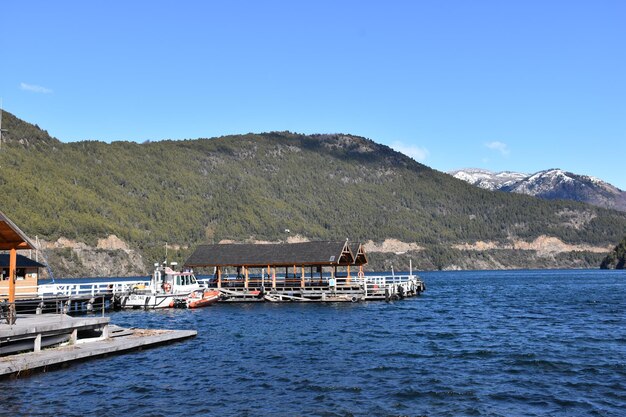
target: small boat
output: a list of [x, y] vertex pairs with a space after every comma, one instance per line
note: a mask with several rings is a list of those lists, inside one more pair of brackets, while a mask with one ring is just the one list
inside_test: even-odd
[[155, 269], [148, 284], [140, 283], [133, 286], [132, 290], [120, 297], [120, 304], [122, 308], [145, 309], [170, 308], [177, 307], [186, 307], [186, 300], [190, 293], [202, 289], [195, 276], [191, 270], [184, 271], [180, 272], [173, 269], [177, 264], [172, 262], [171, 267], [163, 265], [155, 264]]
[[204, 307], [212, 304], [217, 302], [220, 298], [220, 292], [216, 290], [200, 289], [192, 292], [187, 296], [186, 301], [186, 306], [191, 309], [196, 308]]

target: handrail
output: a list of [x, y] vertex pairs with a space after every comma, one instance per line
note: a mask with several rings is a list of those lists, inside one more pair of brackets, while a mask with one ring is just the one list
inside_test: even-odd
[[[104, 294], [115, 294], [124, 293], [130, 290], [135, 285], [140, 284], [149, 285], [150, 281], [106, 281], [108, 282], [86, 283], [58, 283], [44, 284], [37, 286], [20, 286], [20, 290], [16, 295], [21, 298], [27, 297], [38, 298], [49, 296], [67, 296], [90, 295], [94, 296]], [[1, 292], [0, 291], [0, 299], [9, 295]]]
[[[407, 274], [399, 275], [395, 274], [393, 275], [372, 275], [345, 277], [335, 278], [334, 282], [337, 287], [358, 286], [367, 286], [370, 290], [375, 290], [379, 288], [384, 291], [384, 288], [412, 282], [421, 282], [421, 279], [416, 274]], [[294, 288], [300, 287], [300, 279], [294, 279], [290, 277], [286, 279], [284, 276], [276, 276], [276, 283], [282, 286], [291, 283]], [[229, 279], [227, 280], [222, 280], [222, 286], [227, 287], [244, 287], [244, 279]], [[263, 282], [266, 287], [271, 287], [273, 281], [266, 279], [264, 281], [256, 279], [248, 279], [249, 287], [259, 288]], [[215, 286], [216, 282], [213, 278], [198, 279], [198, 283], [207, 287]], [[324, 277], [321, 287], [327, 287], [329, 284], [328, 277]], [[307, 276], [307, 287], [312, 283], [319, 282], [316, 280], [311, 281]]]
[[[60, 282], [35, 286], [26, 286], [20, 287], [20, 291], [17, 295], [21, 298], [27, 297], [36, 298], [42, 298], [48, 296], [67, 296], [90, 295], [94, 296], [104, 294], [118, 294], [125, 293], [132, 289], [136, 284], [150, 286], [150, 280], [139, 280], [137, 281], [111, 281], [92, 283], [66, 283]], [[358, 285], [367, 287], [368, 292], [388, 287], [413, 281], [422, 281], [417, 275], [376, 275], [354, 276], [349, 279], [346, 277], [336, 278], [335, 283], [337, 287]], [[293, 281], [294, 287], [298, 287], [299, 281], [277, 276], [277, 283], [283, 284]], [[198, 279], [198, 283], [208, 287], [215, 283], [209, 278]], [[9, 297], [8, 295], [0, 291], [0, 299]], [[243, 285], [243, 281], [228, 280], [231, 282]], [[271, 281], [265, 280], [266, 287], [271, 286]], [[250, 279], [249, 284], [260, 284]], [[327, 286], [328, 279], [323, 280]], [[31, 291], [24, 291], [27, 289]]]

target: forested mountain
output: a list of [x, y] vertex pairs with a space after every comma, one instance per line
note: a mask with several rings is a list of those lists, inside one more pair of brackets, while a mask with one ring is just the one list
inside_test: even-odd
[[[188, 251], [201, 242], [236, 241], [279, 241], [295, 235], [305, 239], [346, 239], [380, 242], [390, 238], [417, 244], [422, 250], [416, 256], [425, 268], [472, 267], [483, 261], [461, 262], [459, 257], [484, 257], [485, 265], [497, 267], [524, 267], [536, 264], [512, 251], [505, 257], [486, 251], [462, 255], [457, 246], [481, 241], [508, 244], [516, 240], [530, 242], [547, 235], [579, 249], [554, 256], [550, 266], [572, 266], [562, 259], [585, 259], [582, 265], [600, 262], [597, 255], [578, 250], [584, 246], [607, 247], [620, 239], [626, 229], [626, 214], [573, 202], [545, 201], [521, 195], [485, 191], [431, 169], [372, 140], [345, 134], [307, 135], [285, 132], [226, 136], [217, 138], [139, 143], [89, 141], [64, 143], [50, 137], [46, 132], [5, 112], [2, 127], [7, 129], [0, 153], [0, 209], [28, 234], [50, 242], [50, 261], [68, 274], [81, 274], [80, 267], [88, 268], [79, 249], [96, 248], [101, 252], [116, 250], [98, 242], [112, 234], [123, 241], [122, 250], [139, 252], [147, 265], [162, 259], [166, 241], [171, 255], [183, 261]], [[121, 257], [114, 262], [129, 264], [118, 269], [122, 272], [133, 271], [131, 260]], [[64, 247], [59, 238], [80, 242]], [[68, 258], [78, 270], [68, 270]]]
[[504, 191], [529, 195], [548, 200], [560, 199], [584, 202], [601, 207], [626, 211], [626, 192], [600, 179], [585, 175], [576, 174], [558, 169], [550, 169], [538, 172], [531, 175], [506, 171], [502, 172], [492, 172], [487, 170], [471, 168], [449, 172], [454, 177], [484, 189]]
[[601, 269], [626, 269], [626, 236], [621, 241], [606, 257], [601, 264]]

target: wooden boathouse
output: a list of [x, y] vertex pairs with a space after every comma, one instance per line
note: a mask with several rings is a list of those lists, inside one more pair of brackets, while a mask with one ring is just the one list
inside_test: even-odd
[[[235, 282], [241, 282], [244, 288], [250, 288], [251, 282], [256, 286], [259, 276], [264, 276], [270, 281], [264, 282], [267, 287], [275, 288], [277, 284], [277, 276], [283, 279], [280, 283], [304, 287], [323, 280], [341, 277], [349, 280], [354, 271], [350, 266], [356, 266], [361, 274], [363, 265], [368, 262], [360, 244], [355, 245], [357, 257], [347, 242], [310, 242], [287, 244], [222, 244], [200, 245], [186, 262], [185, 266], [195, 268], [204, 268], [211, 267], [215, 269], [215, 281], [218, 288], [225, 284], [224, 273], [227, 268], [235, 268], [236, 272]], [[255, 272], [251, 279], [251, 271]]]
[[4, 213], [0, 212], [0, 250], [4, 251], [8, 251], [8, 270], [6, 286], [6, 291], [0, 286], [0, 298], [5, 298], [8, 303], [8, 308], [7, 321], [12, 325], [15, 321], [16, 277], [17, 267], [17, 250], [22, 250], [35, 249], [35, 247], [26, 236]]
[[[326, 241], [295, 243], [261, 244], [211, 244], [198, 246], [195, 251], [187, 260], [185, 266], [191, 268], [213, 268], [213, 277], [207, 282], [208, 286], [217, 288], [222, 292], [224, 301], [357, 301], [365, 299], [379, 299], [391, 296], [390, 291], [398, 289], [392, 286], [387, 287], [385, 282], [371, 280], [364, 275], [363, 267], [368, 261], [363, 245], [358, 243], [352, 244], [347, 240], [342, 242]], [[406, 295], [413, 294], [408, 285], [401, 292]]]
[[[79, 312], [88, 311], [110, 305], [113, 294], [112, 284], [108, 283], [79, 284], [73, 283], [39, 285], [39, 271], [44, 265], [17, 253], [18, 250], [31, 250], [38, 249], [32, 242], [4, 213], [0, 212], [0, 250], [9, 252], [0, 254], [0, 315], [7, 318], [8, 323], [15, 322], [16, 311], [21, 313], [54, 312], [64, 311], [69, 312]], [[120, 287], [125, 284], [114, 284]]]
[[[39, 270], [46, 266], [38, 262], [20, 254], [16, 254], [15, 289], [16, 298], [31, 297], [33, 292], [38, 288]], [[0, 294], [8, 294], [9, 281], [10, 277], [10, 254], [0, 254]]]

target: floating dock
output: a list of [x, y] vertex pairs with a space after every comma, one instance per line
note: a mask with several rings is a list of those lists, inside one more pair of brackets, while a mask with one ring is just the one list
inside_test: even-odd
[[109, 317], [87, 318], [77, 318], [62, 314], [42, 314], [38, 315], [19, 315], [14, 325], [0, 324], [0, 353], [6, 356], [0, 356], [0, 378], [27, 376], [33, 372], [44, 371], [70, 363], [142, 348], [146, 348], [190, 338], [198, 335], [196, 330], [168, 330], [124, 329], [111, 325]]
[[222, 293], [221, 302], [253, 302], [258, 301], [281, 302], [351, 302], [381, 300], [387, 301], [420, 295], [425, 289], [425, 285], [420, 278], [412, 273], [412, 265], [408, 274], [401, 275], [371, 276], [364, 273], [363, 268], [368, 262], [364, 247], [359, 243], [346, 242], [314, 242], [267, 244], [223, 244], [199, 245], [185, 263], [185, 267], [211, 269], [215, 270], [213, 278], [203, 282], [206, 287], [216, 289]]

